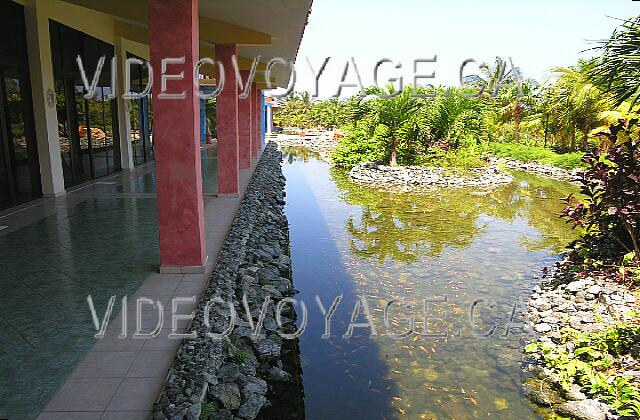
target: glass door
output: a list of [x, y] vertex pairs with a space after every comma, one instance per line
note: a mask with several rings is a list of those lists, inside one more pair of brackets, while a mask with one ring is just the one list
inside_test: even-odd
[[0, 209], [19, 204], [41, 196], [41, 189], [37, 149], [28, 81], [23, 72], [15, 68], [0, 68]]

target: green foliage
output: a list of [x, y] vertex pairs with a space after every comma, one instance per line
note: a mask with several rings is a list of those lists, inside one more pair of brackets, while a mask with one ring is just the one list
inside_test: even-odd
[[[525, 161], [534, 161], [570, 169], [583, 167], [582, 154], [565, 152], [589, 152], [594, 147], [607, 148], [599, 131], [621, 118], [630, 119], [636, 115], [634, 105], [640, 95], [640, 17], [624, 21], [623, 27], [601, 44], [602, 57], [587, 61], [581, 60], [575, 66], [555, 69], [549, 82], [542, 85], [522, 78], [519, 70], [498, 57], [492, 66], [481, 66], [480, 73], [465, 77], [465, 87], [407, 87], [398, 93], [390, 86], [385, 90], [378, 88], [366, 88], [367, 99], [358, 94], [346, 100], [313, 101], [308, 93], [293, 93], [274, 117], [281, 126], [339, 128], [354, 131], [347, 139], [355, 144], [342, 141], [337, 154], [337, 164], [348, 167], [371, 158], [383, 158], [392, 164], [426, 163], [467, 167], [480, 163], [476, 145], [490, 143], [489, 150], [499, 155]], [[384, 149], [378, 153], [370, 150], [374, 144]], [[417, 99], [416, 93], [424, 95]]]
[[589, 72], [592, 79], [606, 90], [612, 93], [615, 106], [621, 105], [625, 102], [629, 102], [633, 106], [640, 96], [640, 67], [638, 63], [640, 59], [640, 16], [624, 21], [623, 25], [613, 33], [609, 40], [601, 41], [600, 49], [603, 53], [602, 57], [596, 61], [595, 65]]
[[357, 118], [361, 116], [360, 110], [362, 97], [359, 94], [345, 101], [338, 100], [337, 98], [333, 98], [323, 101], [314, 101], [308, 92], [299, 93], [294, 92], [285, 99], [274, 114], [274, 122], [281, 127], [314, 128], [321, 127], [327, 129], [336, 129], [350, 124]]
[[524, 350], [530, 354], [537, 354], [543, 364], [554, 369], [558, 376], [559, 385], [567, 392], [573, 384], [580, 386], [581, 390], [593, 398], [600, 398], [617, 410], [620, 415], [637, 417], [640, 413], [640, 390], [632, 378], [622, 375], [622, 358], [628, 356], [632, 349], [640, 343], [640, 325], [635, 322], [628, 324], [621, 324], [614, 326], [603, 332], [591, 333], [584, 333], [570, 329], [563, 332], [562, 343], [572, 342], [575, 346], [572, 352], [563, 347], [537, 342], [529, 344]]
[[584, 229], [584, 234], [577, 243], [607, 258], [612, 258], [619, 261], [631, 252], [636, 260], [640, 254], [640, 161], [640, 142], [635, 131], [639, 119], [633, 119], [628, 121], [622, 120], [617, 124], [611, 126], [608, 133], [602, 134], [607, 136], [610, 147], [604, 150], [597, 150], [585, 156], [584, 160], [590, 167], [580, 175], [581, 192], [584, 197], [583, 202], [576, 202], [570, 196], [567, 200], [568, 205], [562, 215], [575, 225]]
[[489, 106], [483, 102], [470, 97], [472, 90], [468, 89], [437, 89], [435, 99], [426, 102], [426, 123], [430, 141], [443, 142], [455, 149], [461, 145], [472, 142], [479, 142], [488, 138], [488, 132], [484, 114], [489, 111]]
[[228, 348], [229, 352], [229, 356], [232, 361], [236, 363], [242, 364], [247, 360], [248, 356], [247, 352], [239, 348], [232, 343], [230, 339], [227, 339]]
[[557, 153], [545, 147], [522, 144], [505, 143], [501, 142], [497, 142], [488, 144], [488, 150], [490, 154], [499, 157], [504, 157], [526, 162], [535, 162], [543, 164], [548, 164], [569, 170], [579, 168], [585, 168], [586, 164], [582, 160], [584, 154], [579, 152], [573, 153]]
[[480, 167], [487, 164], [483, 157], [483, 152], [486, 148], [482, 145], [473, 145], [461, 147], [455, 150], [445, 150], [435, 147], [430, 148], [427, 154], [420, 156], [416, 161], [417, 164], [425, 166], [434, 166], [441, 167], [462, 168], [467, 169]]
[[384, 141], [385, 134], [384, 129], [378, 129], [371, 133], [367, 123], [361, 123], [348, 133], [344, 138], [340, 139], [337, 147], [332, 156], [332, 160], [333, 164], [340, 167], [349, 168], [361, 163], [385, 160], [388, 158], [385, 148]]
[[201, 407], [201, 411], [200, 418], [202, 420], [209, 420], [217, 411], [217, 410], [216, 406], [212, 403], [203, 403]]

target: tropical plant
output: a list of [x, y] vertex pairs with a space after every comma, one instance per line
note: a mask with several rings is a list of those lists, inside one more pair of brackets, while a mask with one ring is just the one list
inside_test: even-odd
[[[421, 113], [419, 112], [421, 108], [421, 103], [418, 99], [414, 97], [415, 90], [411, 87], [407, 87], [400, 92], [396, 91], [393, 85], [389, 85], [385, 93], [391, 96], [390, 98], [380, 98], [372, 99], [369, 104], [369, 108], [371, 113], [371, 122], [379, 134], [381, 139], [385, 139], [385, 148], [388, 152], [390, 166], [398, 166], [398, 151], [400, 147], [410, 145], [410, 143], [419, 140], [422, 134], [421, 127]], [[368, 93], [384, 93], [372, 88]]]
[[577, 150], [576, 133], [578, 130], [582, 134], [581, 147], [584, 152], [589, 148], [588, 140], [590, 131], [599, 126], [601, 122], [601, 112], [611, 108], [607, 98], [601, 90], [591, 82], [588, 76], [588, 72], [592, 64], [581, 60], [575, 68], [556, 68], [554, 72], [558, 79], [553, 88], [552, 93], [553, 101], [561, 107], [556, 110], [556, 114], [563, 129], [569, 141], [569, 149]]
[[531, 343], [524, 349], [527, 353], [537, 355], [541, 363], [552, 369], [559, 386], [567, 392], [576, 384], [584, 392], [593, 398], [600, 398], [617, 410], [619, 415], [637, 418], [640, 414], [640, 390], [637, 382], [630, 377], [619, 375], [624, 360], [640, 342], [640, 327], [636, 321], [630, 323], [615, 325], [605, 331], [594, 333], [583, 333], [573, 329], [563, 330], [562, 343], [572, 342], [573, 351], [568, 350], [567, 346], [558, 346], [540, 342]]
[[638, 118], [630, 120], [623, 120], [609, 128], [608, 132], [599, 134], [607, 137], [611, 147], [606, 150], [595, 150], [583, 159], [590, 167], [578, 177], [582, 193], [585, 197], [584, 202], [576, 202], [569, 196], [567, 208], [563, 211], [563, 216], [576, 226], [581, 226], [585, 233], [576, 245], [588, 245], [582, 248], [597, 252], [605, 249], [610, 253], [609, 257], [620, 259], [624, 255], [634, 251], [636, 261], [640, 256], [640, 140], [633, 132], [638, 123]]
[[430, 143], [445, 143], [447, 148], [458, 148], [461, 144], [477, 143], [486, 139], [487, 129], [484, 114], [487, 105], [469, 96], [470, 89], [445, 89], [439, 88], [437, 92], [435, 98], [429, 101], [425, 111], [426, 117], [424, 121]]
[[598, 49], [602, 51], [602, 57], [596, 60], [593, 67], [589, 71], [590, 77], [607, 91], [612, 94], [614, 105], [618, 106], [628, 101], [633, 109], [640, 96], [640, 16], [623, 21], [621, 28], [615, 30], [611, 37], [607, 40], [600, 41]]

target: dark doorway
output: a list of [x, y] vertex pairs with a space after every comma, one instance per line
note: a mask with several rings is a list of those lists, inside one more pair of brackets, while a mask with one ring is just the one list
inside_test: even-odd
[[11, 207], [42, 196], [40, 175], [32, 106], [23, 7], [11, 1], [1, 0], [0, 5], [0, 14], [1, 18], [0, 35], [5, 40], [11, 39], [11, 42], [3, 42], [0, 46], [0, 209]]

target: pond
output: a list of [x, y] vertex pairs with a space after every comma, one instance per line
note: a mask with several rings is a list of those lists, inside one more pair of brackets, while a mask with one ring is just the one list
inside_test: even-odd
[[[575, 233], [557, 216], [563, 206], [561, 199], [575, 190], [571, 185], [525, 174], [516, 173], [514, 182], [491, 192], [443, 189], [419, 194], [382, 192], [352, 184], [344, 172], [333, 169], [306, 151], [288, 149], [283, 167], [287, 182], [286, 212], [289, 220], [294, 283], [308, 311], [306, 328], [300, 339], [306, 414], [308, 419], [473, 418], [500, 416], [507, 418], [540, 418], [542, 413], [521, 394], [521, 345], [532, 336], [525, 327], [522, 311], [527, 298], [543, 267], [553, 265], [564, 246], [573, 239]], [[302, 305], [297, 302], [298, 324], [302, 324]], [[338, 296], [342, 296], [332, 315], [330, 307]], [[330, 314], [330, 331], [327, 335], [325, 313]]]

